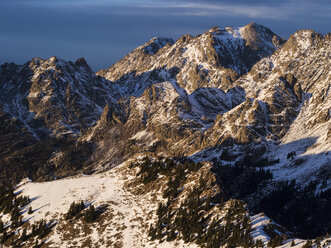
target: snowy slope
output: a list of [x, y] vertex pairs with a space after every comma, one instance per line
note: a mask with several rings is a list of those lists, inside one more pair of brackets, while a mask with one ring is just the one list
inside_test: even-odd
[[[58, 223], [53, 232], [46, 242], [46, 247], [71, 247], [75, 246], [84, 247], [84, 243], [89, 239], [93, 245], [91, 247], [110, 247], [118, 245], [120, 247], [195, 247], [192, 243], [186, 245], [181, 242], [171, 243], [166, 242], [162, 244], [147, 241], [149, 240], [147, 234], [148, 228], [147, 224], [153, 222], [155, 212], [158, 202], [150, 194], [142, 195], [135, 195], [129, 192], [127, 184], [134, 178], [134, 171], [129, 171], [124, 164], [105, 173], [88, 176], [81, 175], [71, 178], [42, 183], [24, 182], [17, 190], [33, 199], [30, 205], [35, 212], [32, 215], [24, 214], [26, 220], [33, 222], [43, 219], [50, 221], [57, 221]], [[95, 206], [107, 205], [107, 209], [101, 216], [101, 221], [87, 226], [87, 230], [82, 228], [82, 223], [79, 222], [72, 227], [79, 235], [72, 236], [64, 230], [71, 226], [64, 223], [63, 216], [68, 210], [73, 201], [80, 202], [79, 201], [83, 200], [85, 204], [92, 204]]]
[[[22, 194], [29, 196], [32, 200], [30, 205], [35, 212], [31, 215], [24, 213], [24, 219], [32, 223], [44, 218], [48, 221], [56, 221], [57, 223], [45, 244], [46, 247], [117, 247], [197, 247], [191, 243], [186, 244], [179, 240], [172, 242], [151, 242], [147, 235], [148, 223], [153, 223], [158, 202], [162, 202], [161, 192], [156, 194], [152, 192], [144, 194], [135, 194], [128, 188], [135, 175], [135, 170], [127, 168], [127, 165], [123, 164], [107, 172], [90, 176], [84, 175], [80, 175], [75, 177], [43, 183], [36, 183], [29, 181], [24, 181], [16, 190]], [[72, 224], [68, 223], [63, 220], [63, 215], [68, 211], [70, 204], [74, 201], [78, 202], [82, 200], [87, 204], [92, 204], [95, 206], [107, 205], [107, 209], [101, 216], [101, 220], [95, 223], [87, 225], [80, 221], [77, 221]], [[266, 247], [269, 238], [263, 230], [263, 226], [273, 223], [269, 218], [262, 214], [250, 216], [253, 228], [251, 234], [255, 240], [259, 239], [263, 241]], [[306, 241], [294, 238], [297, 248], [302, 247]], [[289, 239], [282, 247], [289, 247], [293, 239]], [[322, 244], [327, 241], [323, 240]]]

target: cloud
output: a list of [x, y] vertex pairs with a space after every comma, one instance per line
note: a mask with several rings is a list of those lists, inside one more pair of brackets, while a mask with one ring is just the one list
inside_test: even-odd
[[54, 0], [50, 1], [40, 0], [0, 0], [0, 45], [1, 49], [0, 64], [7, 61], [13, 61], [17, 63], [23, 63], [36, 56], [45, 58], [55, 55], [67, 59], [74, 60], [83, 55], [94, 69], [106, 68], [123, 57], [130, 51], [155, 36], [160, 36], [176, 38], [187, 33], [194, 35], [204, 32], [214, 26], [242, 26], [252, 22], [257, 22], [266, 26], [279, 35], [286, 38], [299, 29], [304, 28], [314, 29], [324, 34], [330, 31], [331, 14], [330, 6], [326, 0], [319, 0], [312, 1], [304, 0], [280, 0], [276, 1], [266, 0], [203, 0], [111, 0]]
[[164, 6], [152, 5], [147, 4], [139, 7], [146, 9], [151, 8], [162, 8], [167, 9], [170, 15], [181, 15], [204, 16], [218, 15], [237, 16], [242, 16], [262, 18], [271, 19], [286, 18], [288, 14], [288, 9], [279, 9], [279, 6], [276, 12], [273, 7], [263, 6], [247, 6], [224, 4], [203, 4], [188, 3], [184, 4], [176, 4]]
[[274, 19], [291, 18], [295, 15], [302, 15], [311, 16], [316, 15], [322, 17], [331, 17], [331, 6], [328, 1], [324, 0], [311, 1], [305, 0], [280, 0], [276, 1], [272, 0], [230, 0], [232, 1], [224, 0], [196, 0], [168, 1], [166, 4], [164, 1], [154, 0], [155, 1], [136, 7], [151, 8], [159, 8], [168, 9], [169, 14], [174, 14], [175, 15], [182, 13], [184, 15], [196, 15], [200, 16], [215, 15], [222, 15], [241, 16], [269, 19]]
[[51, 1], [39, 0], [1, 0], [7, 3], [33, 6], [38, 7], [77, 8], [78, 11], [88, 7], [103, 8], [119, 8], [115, 10], [125, 14], [140, 14], [151, 15], [160, 14], [160, 10], [169, 15], [202, 16], [210, 16], [221, 15], [247, 17], [269, 19], [275, 19], [290, 18], [294, 15], [318, 15], [321, 17], [330, 17], [331, 7], [328, 0], [317, 0], [313, 1], [307, 0], [233, 0], [169, 0], [101, 0], [55, 0]]

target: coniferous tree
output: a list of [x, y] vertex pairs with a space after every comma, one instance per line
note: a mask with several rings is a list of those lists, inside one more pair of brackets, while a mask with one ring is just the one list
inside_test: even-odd
[[93, 205], [92, 206], [92, 203], [86, 212], [84, 216], [84, 220], [87, 222], [92, 222], [96, 219], [97, 215], [97, 213]]
[[28, 214], [31, 215], [33, 212], [31, 205], [28, 210]]
[[43, 218], [39, 223], [38, 229], [38, 233], [37, 234], [39, 239], [42, 239], [44, 237], [47, 232], [47, 227], [46, 222]]
[[39, 248], [39, 244], [38, 240], [36, 240], [35, 245], [34, 244], [33, 248]]
[[244, 229], [248, 229], [249, 227], [249, 217], [245, 215], [242, 222], [242, 228]]
[[8, 238], [8, 235], [6, 230], [4, 230], [1, 238], [1, 243], [5, 243]]
[[70, 207], [66, 215], [65, 215], [67, 220], [72, 218], [77, 215], [81, 213], [81, 212], [85, 207], [85, 206], [82, 200], [81, 202], [76, 204], [75, 201], [70, 205]]
[[176, 234], [174, 230], [172, 228], [168, 234], [167, 239], [167, 241], [172, 241], [176, 239]]
[[78, 209], [83, 210], [85, 207], [85, 205], [82, 199], [80, 203], [80, 208]]
[[259, 240], [256, 240], [255, 246], [258, 247], [264, 247], [264, 245], [261, 239], [257, 239]]
[[210, 209], [211, 205], [210, 206], [211, 197], [209, 193], [206, 199], [205, 207], [205, 211], [208, 211]]
[[32, 225], [31, 236], [35, 236], [36, 234], [36, 225], [34, 224]]
[[308, 239], [304, 245], [303, 244], [302, 248], [312, 248], [313, 247], [312, 244], [311, 240]]
[[157, 234], [155, 233], [157, 233], [156, 228], [153, 227], [151, 223], [149, 230], [149, 232], [148, 233], [151, 238], [151, 240], [155, 240], [157, 238]]
[[25, 242], [27, 239], [27, 232], [25, 228], [24, 228], [21, 236], [20, 239], [21, 242]]
[[11, 213], [11, 221], [18, 221], [18, 218], [20, 214], [20, 212], [17, 205], [16, 204]]

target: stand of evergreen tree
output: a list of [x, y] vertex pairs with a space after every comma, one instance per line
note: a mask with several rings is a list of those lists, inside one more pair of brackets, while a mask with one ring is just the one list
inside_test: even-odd
[[98, 213], [95, 209], [93, 205], [91, 204], [89, 208], [85, 211], [84, 216], [84, 220], [87, 222], [93, 222], [97, 219], [98, 215]]
[[9, 214], [11, 223], [6, 228], [0, 218], [0, 243], [6, 243], [6, 245], [10, 245], [12, 247], [20, 247], [19, 243], [17, 239], [17, 235], [19, 236], [18, 231], [17, 233], [18, 228], [24, 224], [21, 210], [32, 201], [26, 196], [20, 195], [20, 193], [14, 193], [13, 187], [7, 187], [2, 185], [0, 188], [0, 213]]
[[[25, 178], [29, 177], [34, 181], [49, 180], [54, 178], [54, 176], [61, 177], [77, 174], [77, 171], [83, 171], [85, 174], [91, 172], [91, 167], [83, 165], [89, 164], [89, 159], [95, 148], [93, 144], [89, 142], [77, 142], [75, 137], [67, 136], [63, 136], [61, 137], [50, 137], [46, 140], [36, 141], [21, 142], [19, 147], [16, 146], [12, 148], [10, 153], [0, 151], [0, 184], [9, 185], [15, 185]], [[63, 155], [58, 162], [57, 166], [47, 161], [53, 156], [54, 152], [59, 152]], [[4, 127], [3, 119], [0, 115], [0, 127]], [[9, 156], [11, 152], [13, 155]]]
[[286, 181], [277, 183], [279, 184], [274, 189], [260, 201], [257, 211], [261, 211], [265, 212], [267, 216], [271, 218], [279, 224], [294, 232], [294, 235], [300, 238], [314, 238], [331, 232], [331, 217], [329, 213], [331, 208], [331, 189], [330, 189], [316, 193], [317, 182], [311, 182], [303, 189], [298, 186], [294, 179], [290, 182]]
[[202, 163], [198, 162], [197, 164], [192, 161], [187, 159], [183, 160], [176, 160], [168, 158], [164, 160], [158, 160], [152, 161], [146, 157], [141, 163], [131, 164], [130, 167], [139, 167], [139, 171], [136, 176], [140, 177], [140, 181], [145, 184], [147, 184], [157, 179], [158, 175], [163, 175], [168, 177], [170, 176], [174, 177], [174, 182], [179, 184], [178, 180], [184, 180], [187, 173], [192, 172], [198, 171], [202, 167]]
[[0, 212], [2, 212], [5, 214], [12, 213], [12, 215], [14, 214], [13, 218], [15, 218], [20, 215], [18, 209], [24, 207], [32, 201], [26, 196], [15, 195], [14, 192], [13, 188], [10, 187], [0, 186]]
[[[250, 234], [251, 229], [246, 210], [243, 206], [242, 202], [238, 201], [234, 204], [230, 206], [230, 209], [225, 218], [226, 220], [226, 225], [222, 225], [220, 219], [216, 217], [212, 220], [203, 217], [201, 213], [202, 209], [198, 199], [195, 196], [191, 195], [188, 199], [179, 209], [174, 222], [171, 226], [173, 228], [181, 235], [180, 237], [186, 242], [194, 242], [194, 241], [202, 247], [219, 247], [226, 244], [229, 247], [239, 247], [237, 246], [249, 247], [254, 244]], [[186, 206], [187, 210], [183, 210]], [[157, 225], [161, 227], [165, 225]], [[168, 235], [166, 231], [164, 235]]]
[[83, 217], [84, 221], [88, 222], [92, 222], [96, 221], [100, 214], [105, 210], [105, 206], [100, 206], [97, 210], [91, 203], [87, 210], [83, 201], [79, 202], [81, 203], [77, 203], [73, 202], [70, 206], [69, 210], [68, 211], [65, 215], [66, 220], [68, 220], [74, 218], [74, 217], [77, 218]]
[[312, 242], [310, 242], [312, 241], [308, 239], [304, 245], [303, 244], [302, 248], [312, 248], [313, 246]]
[[[265, 212], [267, 216], [294, 233], [294, 235], [300, 238], [314, 238], [331, 232], [331, 217], [329, 213], [331, 206], [331, 189], [325, 190], [318, 192], [316, 186], [321, 182], [315, 181], [310, 182], [306, 187], [302, 188], [294, 181], [290, 181], [278, 182], [276, 186], [273, 184], [274, 189], [265, 195], [261, 195], [260, 199], [256, 198], [252, 211], [257, 212]], [[226, 199], [232, 198], [241, 199], [246, 199], [251, 194], [256, 192], [260, 189], [265, 188], [271, 181], [272, 177], [272, 173], [265, 168], [258, 168], [252, 165], [259, 165], [252, 158], [250, 163], [246, 163], [239, 165], [225, 165], [215, 160], [213, 168], [219, 185], [222, 185], [222, 188], [226, 194]], [[228, 152], [224, 152], [226, 158]]]
[[32, 225], [31, 235], [30, 233], [29, 237], [38, 237], [38, 239], [42, 239], [43, 238], [51, 231], [52, 225], [45, 223], [47, 222], [43, 219], [40, 220], [40, 221]]
[[251, 228], [247, 212], [242, 201], [234, 201], [230, 208], [226, 217], [227, 221], [226, 226], [222, 225], [222, 219], [218, 218], [211, 220], [208, 214], [214, 207], [223, 207], [223, 203], [219, 200], [225, 197], [219, 197], [218, 200], [212, 198], [210, 194], [206, 196], [201, 196], [207, 184], [206, 178], [201, 174], [197, 184], [189, 193], [180, 206], [173, 209], [172, 203], [179, 195], [186, 179], [190, 173], [198, 171], [202, 165], [201, 163], [195, 163], [189, 160], [178, 161], [169, 159], [152, 161], [145, 157], [142, 163], [135, 164], [131, 164], [130, 167], [139, 167], [139, 171], [137, 175], [142, 183], [147, 184], [157, 179], [159, 175], [163, 175], [167, 177], [168, 181], [162, 197], [167, 198], [167, 204], [160, 203], [156, 212], [157, 220], [155, 224], [149, 226], [149, 235], [152, 240], [164, 240], [171, 241], [178, 238], [184, 240], [184, 242], [195, 242], [201, 246], [207, 248], [220, 247], [221, 245], [228, 244], [232, 247], [239, 247], [237, 246], [249, 247], [255, 245], [250, 234]]
[[228, 198], [243, 198], [250, 194], [254, 193], [259, 187], [263, 185], [269, 180], [273, 178], [273, 176], [270, 170], [266, 170], [262, 168], [255, 168], [243, 165], [224, 165], [215, 163], [213, 167], [213, 171], [216, 176], [218, 184], [223, 186], [222, 187], [226, 190]]
[[74, 217], [78, 215], [80, 216], [82, 210], [85, 209], [85, 205], [83, 201], [79, 202], [80, 203], [75, 203], [75, 200], [70, 206], [70, 207], [68, 211], [65, 216], [66, 220], [72, 219]]
[[272, 247], [273, 248], [279, 246], [281, 246], [282, 245], [284, 240], [283, 241], [283, 237], [279, 235], [276, 235], [270, 239], [267, 245], [268, 247]]

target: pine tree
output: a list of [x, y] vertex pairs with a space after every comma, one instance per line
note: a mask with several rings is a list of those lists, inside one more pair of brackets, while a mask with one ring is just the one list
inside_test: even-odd
[[6, 241], [8, 238], [7, 232], [8, 231], [4, 230], [2, 235], [1, 242], [2, 243], [6, 242]]
[[167, 241], [172, 241], [176, 239], [176, 234], [174, 230], [173, 229], [169, 231], [171, 232], [169, 232], [167, 237]]
[[304, 248], [312, 248], [313, 246], [312, 247], [312, 242], [308, 239], [306, 243], [301, 247]]
[[316, 247], [319, 248], [321, 247], [321, 241], [323, 240], [323, 236], [320, 236], [316, 238], [315, 241]]
[[38, 230], [38, 238], [40, 239], [44, 237], [47, 231], [47, 227], [46, 222], [43, 218], [39, 223]]
[[80, 213], [85, 207], [84, 203], [83, 202], [82, 200], [81, 202], [76, 204], [75, 201], [70, 205], [70, 207], [66, 215], [66, 218], [67, 220], [72, 218]]
[[33, 248], [39, 248], [39, 244], [38, 240], [36, 240], [35, 245], [34, 244]]
[[210, 203], [211, 199], [210, 193], [207, 197], [205, 205], [205, 211], [208, 211], [210, 209], [211, 205]]
[[153, 227], [151, 223], [149, 230], [149, 232], [148, 233], [151, 238], [151, 240], [155, 240], [157, 235], [156, 234], [156, 228]]
[[25, 242], [27, 239], [27, 233], [25, 228], [24, 228], [21, 236], [20, 239], [21, 242]]
[[20, 214], [20, 212], [17, 205], [16, 204], [11, 213], [11, 221], [18, 221], [18, 218]]
[[259, 240], [256, 240], [256, 242], [255, 246], [258, 247], [264, 247], [264, 245], [261, 239], [257, 239]]
[[81, 211], [81, 210], [85, 209], [85, 205], [82, 199], [81, 201], [79, 210]]
[[243, 219], [242, 226], [243, 229], [245, 229], [249, 228], [249, 218], [246, 214]]
[[86, 212], [84, 216], [85, 221], [88, 222], [92, 222], [96, 219], [97, 215], [97, 213], [93, 205], [91, 204], [89, 208]]
[[28, 214], [31, 215], [33, 212], [31, 205], [28, 210]]
[[35, 236], [36, 234], [36, 225], [34, 224], [32, 225], [31, 236]]

